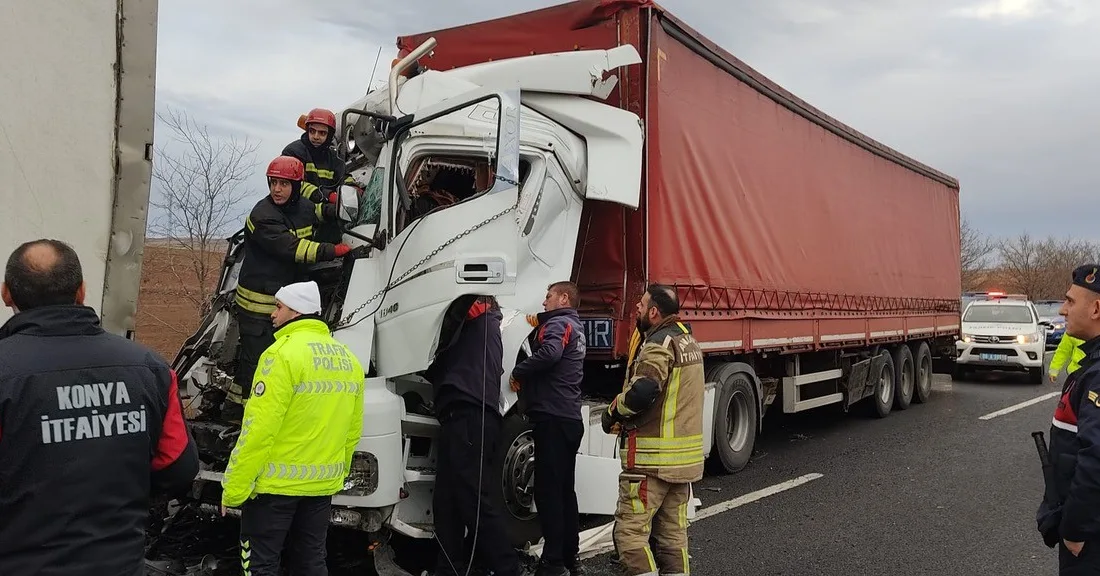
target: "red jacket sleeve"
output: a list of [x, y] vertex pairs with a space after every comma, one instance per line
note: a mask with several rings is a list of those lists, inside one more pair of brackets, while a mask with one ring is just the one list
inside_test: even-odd
[[155, 488], [172, 492], [187, 489], [198, 473], [199, 465], [197, 450], [187, 428], [183, 415], [182, 404], [179, 394], [177, 375], [174, 370], [169, 370], [170, 380], [167, 393], [165, 416], [152, 454], [151, 469]]

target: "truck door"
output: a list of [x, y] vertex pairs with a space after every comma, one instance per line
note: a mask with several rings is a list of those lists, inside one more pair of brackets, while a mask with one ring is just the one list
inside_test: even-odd
[[389, 190], [385, 211], [387, 244], [382, 252], [388, 290], [376, 314], [376, 362], [381, 377], [413, 373], [428, 367], [435, 353], [445, 312], [454, 299], [467, 294], [510, 295], [516, 291], [519, 233], [515, 213], [520, 192], [519, 139], [519, 91], [503, 92], [481, 89], [444, 100], [397, 121], [390, 151]]

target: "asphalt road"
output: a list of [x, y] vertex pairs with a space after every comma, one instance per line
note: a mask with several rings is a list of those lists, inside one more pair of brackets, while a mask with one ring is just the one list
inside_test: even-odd
[[[823, 412], [779, 417], [768, 423], [750, 466], [733, 476], [707, 476], [695, 491], [705, 508], [812, 473], [821, 475], [798, 486], [696, 521], [689, 531], [692, 573], [703, 576], [736, 574], [806, 576], [863, 574], [918, 575], [971, 574], [1028, 575], [1057, 573], [1056, 552], [1045, 547], [1035, 529], [1034, 514], [1043, 490], [1041, 470], [1030, 432], [1048, 430], [1056, 397], [989, 419], [979, 417], [1061, 389], [1059, 385], [1030, 385], [1025, 378], [996, 374], [958, 383], [938, 374], [929, 403], [894, 412], [882, 420], [854, 413]], [[616, 574], [606, 554], [585, 561], [590, 575]]]

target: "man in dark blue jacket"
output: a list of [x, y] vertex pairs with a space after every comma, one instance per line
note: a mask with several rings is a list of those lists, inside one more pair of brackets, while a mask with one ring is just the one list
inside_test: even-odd
[[499, 406], [503, 371], [502, 314], [495, 299], [489, 295], [473, 298], [460, 298], [449, 309], [443, 324], [440, 350], [425, 375], [434, 388], [434, 411], [440, 424], [437, 440], [437, 473], [433, 498], [433, 511], [435, 534], [441, 549], [435, 575], [466, 574], [471, 555], [466, 549], [467, 533], [474, 542], [478, 558], [498, 576], [517, 576], [521, 573], [518, 556], [509, 545], [502, 517], [494, 505], [488, 488], [491, 484], [493, 459], [503, 422]]
[[85, 286], [79, 259], [71, 247], [54, 240], [39, 240], [20, 245], [6, 263], [2, 301], [16, 313], [0, 330], [0, 574], [7, 576], [139, 576], [144, 574], [144, 536], [152, 491], [177, 492], [189, 488], [199, 468], [198, 454], [185, 426], [176, 375], [160, 357], [142, 345], [104, 331], [94, 309], [84, 305]]
[[1089, 264], [1075, 269], [1061, 312], [1066, 319], [1066, 334], [1086, 341], [1079, 348], [1086, 354], [1079, 369], [1068, 377], [1064, 385], [1063, 394], [1055, 410], [1050, 431], [1050, 459], [1054, 466], [1055, 485], [1049, 498], [1044, 498], [1037, 516], [1039, 530], [1048, 546], [1059, 546], [1059, 575], [1100, 574], [1100, 275], [1100, 264]]
[[579, 520], [575, 481], [576, 458], [584, 432], [580, 402], [585, 352], [585, 336], [576, 308], [578, 289], [573, 282], [558, 282], [549, 286], [543, 305], [545, 311], [537, 316], [537, 326], [531, 338], [532, 355], [515, 366], [511, 375], [511, 387], [523, 395], [528, 416], [532, 423], [535, 448], [535, 500], [545, 541], [537, 576], [561, 576], [578, 573]]

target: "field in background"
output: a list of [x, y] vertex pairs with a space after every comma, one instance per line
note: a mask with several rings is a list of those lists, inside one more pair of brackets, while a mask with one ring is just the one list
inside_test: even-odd
[[[199, 282], [195, 270], [199, 253], [184, 248], [170, 247], [166, 240], [148, 239], [145, 247], [136, 323], [136, 340], [158, 352], [168, 363], [173, 360], [180, 346], [197, 328], [201, 320], [197, 303], [190, 298], [198, 294]], [[212, 289], [217, 280], [224, 254], [224, 245], [219, 245], [216, 249], [205, 254], [205, 265], [209, 271], [207, 279], [208, 291]]]

